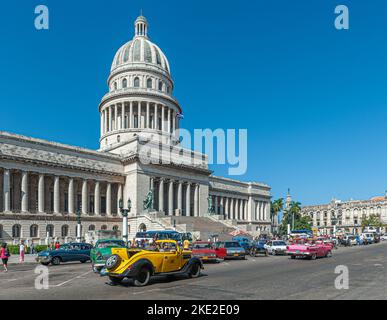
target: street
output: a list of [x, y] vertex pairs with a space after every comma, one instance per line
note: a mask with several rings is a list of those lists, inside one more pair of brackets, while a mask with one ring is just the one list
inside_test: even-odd
[[[205, 269], [202, 276], [197, 279], [189, 279], [182, 277], [174, 279], [167, 279], [163, 277], [154, 278], [149, 286], [137, 288], [127, 282], [123, 285], [113, 287], [106, 284], [108, 278], [93, 274], [90, 263], [83, 264], [77, 263], [65, 264], [49, 267], [49, 289], [36, 290], [34, 284], [37, 276], [34, 272], [36, 264], [30, 263], [22, 265], [16, 264], [10, 266], [8, 273], [0, 272], [0, 299], [110, 299], [117, 300], [126, 299], [133, 300], [137, 299], [166, 300], [193, 299], [304, 299], [386, 299], [387, 295], [386, 269], [387, 265], [387, 242], [366, 246], [334, 249], [333, 258], [324, 258], [313, 261], [307, 260], [293, 260], [285, 256], [255, 257], [249, 257], [247, 261], [227, 261], [220, 264], [205, 264]], [[348, 266], [349, 272], [349, 290], [337, 290], [334, 284], [336, 279], [335, 268], [340, 265]]]

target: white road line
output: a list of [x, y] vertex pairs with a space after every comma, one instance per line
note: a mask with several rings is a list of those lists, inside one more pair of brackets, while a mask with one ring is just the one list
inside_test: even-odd
[[72, 278], [59, 284], [55, 285], [50, 285], [50, 287], [58, 287], [63, 286], [63, 285], [68, 283], [76, 279], [79, 279], [88, 274], [94, 271], [91, 270], [87, 272]]

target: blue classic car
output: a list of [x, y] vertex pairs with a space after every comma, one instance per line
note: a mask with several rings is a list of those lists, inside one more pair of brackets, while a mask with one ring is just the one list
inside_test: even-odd
[[227, 253], [225, 259], [246, 259], [246, 252], [244, 248], [236, 241], [225, 241], [223, 242], [217, 242], [216, 245], [217, 248], [225, 248]]
[[247, 255], [249, 253], [251, 248], [252, 248], [252, 244], [251, 240], [247, 237], [241, 236], [236, 236], [232, 238], [232, 241], [235, 241], [239, 243], [241, 247], [243, 247], [245, 250]]
[[264, 254], [262, 255], [268, 256], [268, 251], [265, 245], [266, 245], [266, 241], [264, 240], [257, 240], [252, 242], [252, 246], [250, 250], [250, 255], [254, 257], [255, 257], [259, 254]]
[[58, 265], [63, 262], [69, 262], [78, 261], [84, 263], [91, 260], [90, 257], [90, 253], [92, 248], [92, 244], [82, 243], [69, 243], [61, 245], [59, 249], [51, 250], [44, 251], [39, 253], [36, 261], [44, 265], [49, 265], [50, 263], [53, 265]]

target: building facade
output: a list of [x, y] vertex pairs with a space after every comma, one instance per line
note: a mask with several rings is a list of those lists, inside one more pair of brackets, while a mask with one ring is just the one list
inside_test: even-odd
[[[334, 234], [334, 229], [356, 234], [362, 233], [362, 223], [363, 219], [368, 218], [372, 215], [378, 215], [382, 224], [387, 225], [387, 197], [375, 197], [368, 200], [357, 200], [341, 201], [334, 198], [329, 204], [306, 206], [302, 208], [302, 214], [310, 216], [313, 222], [312, 223], [313, 227], [319, 230], [321, 234]], [[381, 230], [385, 230], [384, 226]]]
[[[83, 238], [89, 232], [101, 230], [122, 230], [122, 217], [120, 213], [120, 199], [126, 208], [130, 199], [129, 230], [131, 235], [141, 229], [170, 228], [162, 221], [163, 217], [204, 217], [209, 215], [208, 203], [212, 203], [214, 208], [211, 216], [226, 224], [230, 224], [255, 233], [270, 232], [270, 187], [261, 183], [249, 183], [213, 176], [208, 167], [207, 155], [182, 148], [178, 135], [183, 110], [173, 95], [174, 84], [168, 60], [159, 47], [150, 41], [148, 34], [148, 21], [141, 15], [135, 22], [135, 36], [119, 49], [114, 57], [108, 81], [108, 93], [103, 97], [99, 106], [100, 118], [100, 149], [96, 151], [18, 135], [0, 131], [0, 238], [4, 241], [34, 240], [40, 242], [52, 240], [63, 242], [75, 239], [77, 215], [81, 215]], [[143, 204], [151, 191], [153, 202], [151, 210], [144, 210]]]

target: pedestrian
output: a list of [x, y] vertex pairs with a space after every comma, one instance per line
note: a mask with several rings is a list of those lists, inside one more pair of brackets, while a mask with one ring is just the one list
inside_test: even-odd
[[9, 257], [10, 257], [9, 249], [7, 248], [7, 244], [3, 242], [0, 253], [0, 257], [2, 260], [3, 266], [5, 270], [5, 272], [8, 272], [8, 265], [7, 267]]
[[60, 248], [60, 243], [58, 242], [56, 242], [55, 247], [56, 250], [59, 250]]
[[34, 251], [35, 247], [34, 249], [34, 243], [32, 239], [30, 247], [30, 254], [34, 254], [35, 252]]
[[25, 248], [24, 241], [22, 240], [20, 245], [19, 248], [19, 259], [20, 263], [23, 263], [24, 262], [25, 254]]

